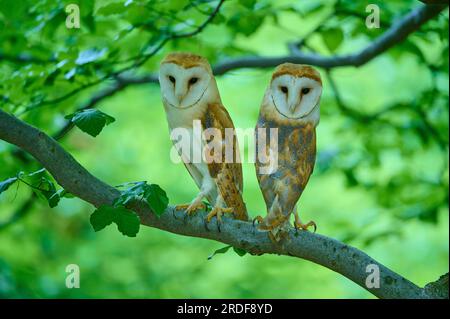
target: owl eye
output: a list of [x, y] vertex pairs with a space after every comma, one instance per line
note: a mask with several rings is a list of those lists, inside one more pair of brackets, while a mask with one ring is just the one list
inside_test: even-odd
[[309, 88], [303, 88], [301, 91], [301, 93], [305, 95], [309, 93], [311, 89]]
[[286, 94], [288, 93], [288, 88], [285, 86], [281, 86], [280, 88], [283, 93]]
[[189, 81], [189, 85], [193, 85], [193, 84], [197, 83], [198, 79], [197, 77], [192, 77]]
[[174, 77], [170, 75], [168, 77], [171, 83], [172, 82], [174, 85], [176, 81]]

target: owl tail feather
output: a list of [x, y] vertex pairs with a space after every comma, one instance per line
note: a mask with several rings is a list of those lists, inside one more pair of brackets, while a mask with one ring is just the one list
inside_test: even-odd
[[289, 226], [289, 220], [283, 212], [279, 202], [278, 195], [276, 195], [274, 200], [269, 210], [268, 214], [264, 220], [264, 228], [270, 232], [272, 236], [277, 242], [284, 238], [288, 232]]
[[246, 221], [250, 220], [249, 219], [246, 206], [241, 193], [234, 182], [232, 181], [228, 183], [218, 183], [217, 185], [220, 193], [227, 207], [233, 208], [234, 210], [233, 212], [236, 219]]

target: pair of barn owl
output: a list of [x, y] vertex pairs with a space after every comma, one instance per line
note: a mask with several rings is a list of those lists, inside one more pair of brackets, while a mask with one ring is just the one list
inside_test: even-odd
[[[187, 154], [179, 153], [187, 169], [200, 190], [197, 196], [188, 204], [176, 207], [185, 210], [188, 215], [204, 207], [203, 198], [207, 199], [213, 208], [206, 218], [208, 223], [215, 215], [219, 223], [223, 214], [232, 213], [236, 219], [248, 220], [248, 214], [242, 195], [243, 187], [242, 170], [239, 158], [238, 145], [234, 132], [231, 139], [224, 134], [225, 129], [234, 129], [233, 122], [221, 101], [218, 89], [211, 67], [206, 59], [197, 55], [186, 53], [170, 53], [161, 63], [159, 75], [162, 97], [170, 132], [181, 127], [189, 132], [193, 144], [202, 145], [205, 155], [200, 162], [192, 162]], [[294, 214], [296, 228], [306, 229], [310, 226], [315, 226], [314, 222], [303, 224], [298, 215], [296, 204], [306, 185], [313, 170], [316, 150], [315, 128], [319, 121], [319, 103], [322, 90], [322, 85], [319, 73], [309, 66], [285, 63], [275, 69], [270, 83], [265, 93], [256, 127], [256, 140], [261, 129], [278, 128], [278, 142], [272, 150], [274, 143], [266, 143], [265, 154], [278, 152], [276, 170], [269, 173], [262, 173], [262, 165], [267, 165], [267, 161], [259, 160], [265, 156], [256, 156], [257, 177], [267, 208], [267, 216], [263, 218], [259, 216], [255, 218], [259, 223], [259, 229], [270, 231], [271, 236], [278, 240], [288, 227], [290, 214]], [[226, 161], [223, 155], [212, 161], [206, 160], [211, 150], [209, 144], [204, 142], [201, 136], [195, 136], [193, 125], [194, 121], [199, 121], [203, 129], [215, 128], [222, 133], [222, 138], [214, 147], [221, 147], [223, 151], [229, 146], [233, 151], [233, 161]]]

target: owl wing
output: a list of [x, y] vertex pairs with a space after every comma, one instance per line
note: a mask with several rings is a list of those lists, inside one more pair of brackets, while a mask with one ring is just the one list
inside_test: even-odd
[[269, 139], [266, 135], [266, 147], [260, 150], [258, 143], [261, 142], [258, 138], [258, 128], [262, 128], [267, 131], [269, 124], [262, 115], [260, 118], [256, 127], [257, 159], [255, 164], [258, 182], [268, 209], [269, 217], [266, 226], [271, 227], [282, 223], [288, 218], [306, 186], [313, 171], [315, 162], [316, 146], [315, 128], [311, 123], [300, 127], [278, 126], [278, 148], [277, 169], [273, 172], [269, 174], [261, 173], [261, 169], [267, 166], [270, 161], [274, 160], [270, 155], [270, 150]]
[[[234, 129], [233, 123], [228, 113], [222, 104], [218, 103], [214, 103], [209, 105], [202, 123], [205, 129], [213, 128], [221, 131], [221, 141], [208, 141], [205, 150], [205, 157], [209, 159], [208, 168], [210, 174], [216, 181], [218, 189], [228, 207], [234, 208], [235, 216], [239, 219], [248, 220], [246, 208], [242, 196], [243, 183], [242, 170], [239, 154], [239, 149]], [[221, 157], [214, 160], [211, 156], [212, 147], [220, 147], [222, 151]], [[226, 128], [233, 129], [226, 133]], [[231, 154], [234, 158], [226, 158]], [[226, 152], [232, 149], [232, 154]]]
[[316, 143], [315, 126], [308, 124], [290, 129], [285, 133], [281, 131], [281, 134], [287, 137], [280, 143], [282, 148], [279, 152], [279, 161], [283, 168], [281, 179], [282, 183], [283, 191], [275, 191], [279, 195], [278, 200], [282, 212], [286, 217], [291, 213], [303, 192], [314, 169], [316, 152]]

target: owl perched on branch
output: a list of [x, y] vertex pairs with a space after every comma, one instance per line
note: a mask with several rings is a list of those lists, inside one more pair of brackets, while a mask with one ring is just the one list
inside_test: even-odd
[[[223, 213], [233, 213], [234, 217], [241, 220], [248, 220], [247, 210], [242, 197], [243, 183], [242, 171], [237, 142], [232, 121], [220, 98], [217, 85], [210, 66], [206, 59], [197, 55], [186, 53], [171, 53], [165, 57], [161, 64], [159, 75], [162, 97], [171, 136], [179, 154], [191, 176], [200, 190], [197, 196], [188, 204], [176, 206], [180, 209], [184, 209], [187, 214], [192, 214], [198, 209], [206, 208], [202, 201], [205, 197], [213, 207], [207, 218], [208, 223], [215, 215], [219, 223]], [[188, 135], [189, 145], [180, 148], [172, 133], [180, 129]], [[195, 128], [195, 122], [201, 126], [202, 133], [197, 134]]]
[[[289, 216], [294, 213], [295, 221], [295, 227], [305, 230], [312, 225], [316, 230], [316, 224], [312, 221], [304, 223], [300, 220], [297, 209], [297, 203], [307, 184], [314, 167], [316, 154], [316, 134], [315, 129], [319, 122], [320, 109], [319, 104], [322, 91], [322, 84], [320, 74], [310, 66], [285, 63], [275, 69], [270, 84], [265, 93], [255, 131], [257, 147], [256, 168], [257, 177], [267, 208], [267, 216], [263, 218], [259, 216], [254, 220], [259, 221], [259, 229], [270, 231], [271, 236], [277, 241], [283, 237], [289, 224]], [[270, 128], [278, 128], [277, 143], [267, 143], [264, 139], [269, 138], [262, 133]], [[274, 172], [265, 173], [262, 169], [269, 164], [275, 168]], [[261, 141], [265, 141], [264, 148], [260, 150]], [[273, 156], [274, 152], [278, 156]]]

